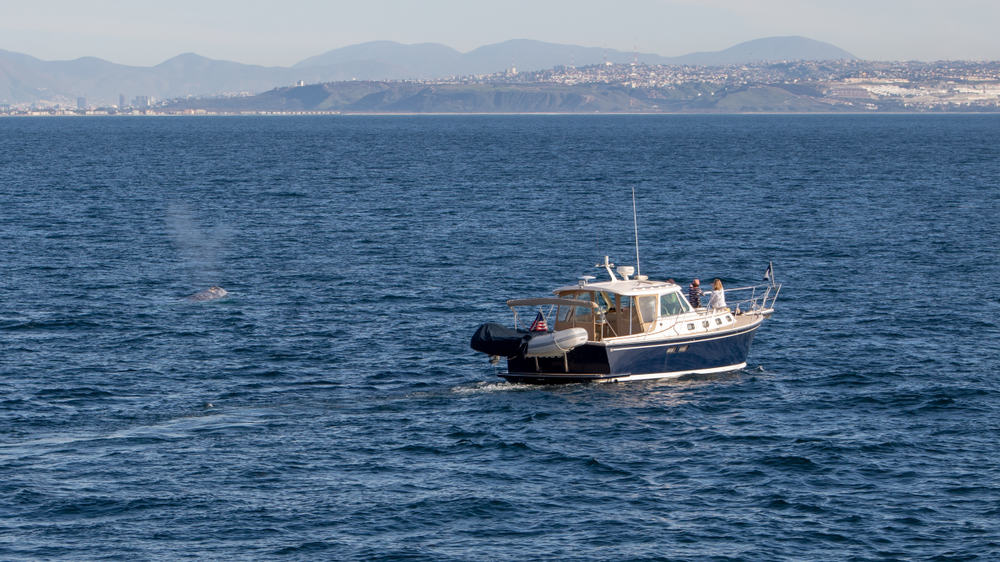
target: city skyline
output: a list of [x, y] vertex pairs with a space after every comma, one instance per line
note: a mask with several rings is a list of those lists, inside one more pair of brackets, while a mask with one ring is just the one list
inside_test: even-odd
[[1000, 42], [991, 25], [1000, 18], [1000, 5], [982, 0], [956, 0], [944, 7], [940, 2], [925, 0], [846, 1], [838, 3], [785, 0], [760, 0], [750, 4], [731, 0], [635, 0], [621, 5], [597, 0], [534, 2], [520, 0], [488, 5], [447, 0], [429, 0], [419, 4], [393, 0], [373, 0], [363, 4], [290, 0], [284, 2], [223, 0], [211, 3], [177, 0], [166, 9], [113, 0], [93, 9], [77, 2], [51, 0], [44, 12], [8, 10], [0, 23], [1, 49], [27, 54], [43, 60], [70, 60], [90, 55], [124, 65], [151, 66], [188, 51], [210, 58], [267, 66], [286, 66], [332, 49], [379, 39], [409, 44], [438, 43], [466, 52], [487, 44], [517, 38], [677, 56], [693, 52], [721, 50], [741, 42], [766, 36], [799, 35], [834, 44], [866, 60], [1000, 60]]

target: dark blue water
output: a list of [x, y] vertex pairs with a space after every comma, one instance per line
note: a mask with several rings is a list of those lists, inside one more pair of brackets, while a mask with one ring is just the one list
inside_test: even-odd
[[[433, 117], [7, 119], [0, 121], [0, 559], [543, 559], [604, 560], [997, 559], [1000, 555], [1000, 296], [1000, 118], [992, 116], [509, 116]], [[730, 375], [644, 383], [534, 387], [505, 384], [467, 343], [479, 322], [508, 320], [505, 298], [541, 295], [586, 273], [606, 254], [619, 263], [633, 263], [631, 188], [637, 188], [642, 271], [654, 277], [721, 277], [729, 285], [758, 282], [770, 259], [783, 288], [775, 317], [757, 334], [746, 371]], [[231, 291], [225, 300], [195, 303], [182, 298], [214, 284]]]

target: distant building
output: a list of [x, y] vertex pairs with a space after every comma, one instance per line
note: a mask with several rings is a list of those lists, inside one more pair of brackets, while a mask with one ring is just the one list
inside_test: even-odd
[[133, 101], [132, 106], [141, 109], [147, 109], [150, 105], [150, 101], [148, 96], [136, 96]]
[[829, 95], [833, 97], [863, 99], [870, 99], [874, 97], [868, 89], [862, 87], [852, 86], [837, 86], [829, 89]]
[[127, 106], [126, 105], [126, 99], [124, 94], [120, 94], [119, 97], [119, 103], [117, 108], [122, 109]]
[[78, 97], [76, 102], [77, 106], [77, 109], [81, 110], [85, 110], [87, 107], [86, 98], [84, 97]]

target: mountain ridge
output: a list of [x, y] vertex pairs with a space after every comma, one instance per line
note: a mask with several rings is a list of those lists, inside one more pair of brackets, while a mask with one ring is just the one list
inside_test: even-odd
[[97, 104], [115, 104], [121, 96], [146, 96], [158, 99], [258, 92], [292, 84], [360, 80], [413, 80], [491, 74], [514, 68], [521, 70], [538, 70], [560, 66], [588, 65], [604, 62], [716, 66], [766, 60], [815, 60], [857, 58], [839, 47], [804, 37], [787, 36], [758, 39], [741, 43], [720, 51], [696, 53], [674, 57], [544, 42], [530, 39], [517, 39], [481, 46], [466, 53], [438, 43], [403, 44], [390, 41], [375, 41], [347, 46], [304, 59], [289, 67], [268, 67], [207, 58], [195, 53], [183, 53], [150, 67], [122, 65], [94, 57], [83, 57], [66, 61], [44, 61], [22, 53], [0, 50], [0, 104], [73, 103], [80, 97]]
[[773, 62], [783, 60], [788, 60], [787, 53], [793, 51], [801, 53], [799, 60], [857, 60], [854, 55], [834, 45], [798, 36], [776, 36], [746, 41], [719, 51], [697, 52], [677, 57], [668, 58], [667, 64], [681, 64], [711, 66], [760, 62]]

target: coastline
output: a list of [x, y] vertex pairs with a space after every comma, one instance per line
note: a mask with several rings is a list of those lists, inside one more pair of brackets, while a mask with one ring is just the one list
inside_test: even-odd
[[388, 117], [443, 116], [651, 116], [728, 116], [741, 115], [780, 116], [806, 116], [810, 115], [823, 116], [881, 116], [892, 115], [906, 116], [927, 115], [1000, 115], [1000, 108], [996, 111], [867, 111], [792, 112], [764, 111], [730, 112], [387, 112], [303, 111], [278, 112], [274, 111], [244, 112], [165, 112], [123, 113], [80, 113], [72, 111], [41, 111], [11, 114], [0, 114], [0, 118], [111, 118], [204, 117], [347, 117], [380, 116]]

